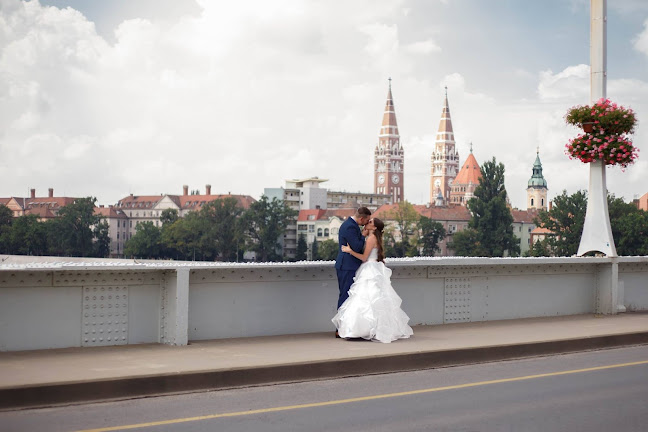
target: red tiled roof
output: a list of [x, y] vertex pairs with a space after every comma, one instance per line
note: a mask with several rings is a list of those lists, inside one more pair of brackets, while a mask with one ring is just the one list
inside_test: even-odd
[[356, 211], [356, 208], [337, 208], [335, 209], [329, 209], [325, 210], [325, 214], [324, 217], [327, 218], [337, 217], [343, 220], [354, 215]]
[[[323, 218], [323, 217], [326, 212], [326, 210], [318, 209], [314, 209], [316, 210], [300, 210], [299, 213], [298, 217], [298, 221], [319, 220]], [[309, 220], [309, 216], [314, 216], [314, 218], [310, 219]]]
[[25, 214], [28, 215], [34, 215], [38, 216], [39, 219], [50, 218], [55, 218], [56, 216], [51, 210], [51, 208], [46, 206], [38, 206], [34, 207], [31, 207], [25, 210]]
[[554, 233], [550, 230], [546, 228], [541, 227], [537, 227], [531, 231], [531, 234], [552, 234]]
[[94, 207], [94, 214], [102, 216], [108, 218], [127, 218], [126, 214], [120, 209], [113, 206], [108, 207]]
[[117, 207], [128, 208], [153, 208], [163, 197], [162, 195], [148, 196], [135, 196], [131, 195], [124, 198], [117, 203]]
[[240, 206], [245, 209], [248, 209], [252, 203], [256, 202], [256, 200], [250, 196], [246, 195], [238, 195], [225, 194], [221, 195], [185, 195], [176, 197], [179, 199], [181, 209], [186, 209], [200, 207], [206, 203], [219, 199], [231, 198], [235, 198]]
[[538, 209], [530, 209], [524, 210], [512, 209], [511, 212], [515, 223], [534, 223], [534, 218], [538, 215], [539, 211]]
[[[441, 207], [421, 205], [413, 205], [414, 209], [421, 215], [437, 221], [469, 221], [471, 217], [470, 213], [466, 207], [462, 206], [457, 206]], [[397, 208], [398, 204], [385, 204], [378, 208], [372, 215], [383, 220], [390, 220], [391, 218], [390, 213], [394, 211]]]
[[471, 152], [453, 182], [453, 185], [464, 184], [479, 184], [481, 176], [480, 168], [473, 154]]

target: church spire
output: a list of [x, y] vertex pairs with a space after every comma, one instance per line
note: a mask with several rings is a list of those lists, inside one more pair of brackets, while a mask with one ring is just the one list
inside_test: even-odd
[[396, 117], [391, 85], [391, 78], [389, 78], [388, 92], [379, 135], [379, 140], [374, 153], [374, 193], [381, 194], [391, 195], [393, 204], [404, 200], [404, 153], [403, 148], [400, 142], [400, 137]]
[[547, 206], [547, 183], [542, 173], [543, 169], [539, 156], [539, 147], [536, 148], [536, 158], [532, 170], [532, 175], [528, 182], [527, 193], [527, 208], [537, 208], [546, 210]]
[[455, 148], [454, 133], [450, 113], [446, 85], [445, 92], [444, 103], [435, 142], [435, 146], [431, 160], [432, 164], [431, 171], [430, 198], [430, 203], [434, 203], [438, 202], [438, 196], [440, 191], [446, 206], [449, 202], [452, 183], [459, 170], [459, 155]]
[[396, 117], [394, 104], [392, 95], [391, 82], [391, 78], [389, 78], [389, 85], [386, 103], [380, 133], [381, 136], [386, 135], [399, 135], [397, 122]]

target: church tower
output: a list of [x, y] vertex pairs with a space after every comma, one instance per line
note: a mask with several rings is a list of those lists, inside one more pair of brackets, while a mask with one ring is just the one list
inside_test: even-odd
[[459, 155], [455, 148], [454, 134], [451, 120], [446, 86], [444, 106], [442, 111], [441, 118], [435, 142], [435, 148], [431, 158], [430, 203], [439, 202], [438, 197], [440, 191], [443, 198], [443, 205], [447, 205], [450, 201], [450, 194], [453, 181], [457, 175], [459, 166]]
[[391, 88], [391, 78], [389, 78], [389, 87], [386, 104], [378, 141], [374, 154], [374, 193], [379, 194], [387, 194], [392, 196], [392, 202], [397, 203], [404, 200], [404, 153], [403, 148], [400, 142], [400, 137], [397, 124]]
[[528, 182], [527, 193], [527, 209], [542, 209], [547, 210], [547, 183], [542, 173], [542, 166], [539, 157], [539, 150], [538, 148], [536, 159], [533, 166], [532, 176]]
[[474, 192], [481, 179], [481, 170], [473, 154], [472, 143], [470, 144], [470, 153], [452, 184], [450, 195], [450, 203], [456, 205], [461, 205], [465, 206], [470, 199], [474, 197]]

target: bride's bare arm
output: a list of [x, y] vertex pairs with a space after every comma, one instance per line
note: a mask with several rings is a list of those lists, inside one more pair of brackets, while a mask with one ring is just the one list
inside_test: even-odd
[[352, 250], [349, 244], [342, 246], [342, 251], [348, 253], [364, 262], [368, 259], [368, 257], [372, 250], [376, 245], [376, 237], [372, 233], [367, 238], [365, 246], [363, 253], [359, 253]]

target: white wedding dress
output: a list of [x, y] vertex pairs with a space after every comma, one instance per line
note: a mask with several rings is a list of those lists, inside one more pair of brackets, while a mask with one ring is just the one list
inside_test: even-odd
[[360, 338], [388, 343], [403, 338], [408, 338], [413, 334], [413, 330], [408, 324], [409, 318], [405, 312], [400, 308], [402, 300], [392, 287], [390, 279], [392, 271], [381, 262], [377, 261], [378, 249], [374, 248], [369, 255], [368, 260], [359, 267], [354, 278], [354, 282], [349, 290], [349, 297], [340, 307], [332, 319], [341, 338]]

